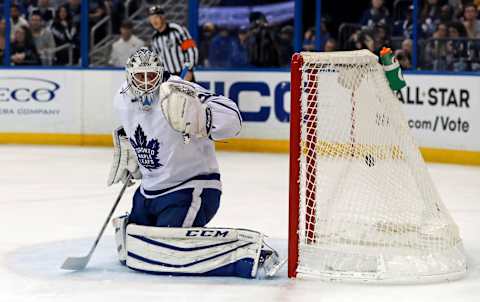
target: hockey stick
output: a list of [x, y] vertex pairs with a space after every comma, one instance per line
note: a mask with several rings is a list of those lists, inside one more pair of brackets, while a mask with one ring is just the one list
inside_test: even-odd
[[184, 79], [187, 73], [190, 69], [190, 63], [185, 63], [185, 64], [179, 76], [180, 78]]
[[126, 181], [121, 190], [101, 229], [100, 233], [97, 236], [94, 243], [89, 252], [87, 256], [81, 257], [70, 257], [65, 260], [60, 269], [69, 270], [80, 270], [84, 269], [87, 265], [101, 238], [104, 232], [106, 227], [110, 220], [126, 189], [132, 178], [132, 174], [129, 174]]

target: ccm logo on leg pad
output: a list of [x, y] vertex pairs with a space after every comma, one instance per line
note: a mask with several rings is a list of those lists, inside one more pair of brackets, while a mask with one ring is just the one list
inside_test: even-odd
[[228, 237], [226, 236], [230, 233], [229, 232], [228, 230], [188, 230], [185, 236], [190, 237]]

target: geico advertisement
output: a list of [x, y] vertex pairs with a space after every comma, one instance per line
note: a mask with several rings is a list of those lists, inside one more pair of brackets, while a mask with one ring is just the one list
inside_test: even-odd
[[71, 72], [67, 75], [65, 71], [14, 70], [2, 70], [0, 77], [0, 132], [73, 133], [80, 133], [81, 86], [81, 74], [77, 72]]
[[[408, 85], [398, 94], [399, 100], [402, 104], [410, 127], [419, 145], [423, 147], [444, 148], [464, 150], [480, 150], [480, 133], [477, 121], [480, 114], [479, 106], [480, 88], [480, 77], [421, 75], [405, 75]], [[290, 77], [289, 72], [213, 72], [206, 71], [197, 73], [200, 84], [213, 92], [225, 95], [236, 101], [241, 112], [245, 124], [240, 137], [246, 138], [283, 139], [289, 139]]]
[[216, 93], [224, 95], [237, 102], [244, 124], [240, 137], [247, 138], [278, 139], [285, 140], [289, 138], [290, 100], [290, 76], [288, 72], [214, 72], [204, 71], [197, 73], [199, 84]]
[[397, 94], [407, 117], [408, 124], [421, 146], [476, 151], [480, 150], [480, 131], [478, 122], [480, 115], [480, 77], [454, 76], [412, 75], [405, 76], [408, 85]]

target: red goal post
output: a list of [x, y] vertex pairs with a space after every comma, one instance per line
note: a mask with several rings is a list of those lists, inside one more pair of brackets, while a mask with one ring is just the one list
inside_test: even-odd
[[[291, 67], [291, 105], [290, 128], [290, 180], [297, 179], [300, 172], [299, 155], [301, 151], [301, 90], [303, 58], [300, 53], [296, 53], [292, 56]], [[288, 277], [295, 277], [298, 260], [298, 236], [299, 214], [300, 186], [299, 181], [290, 181], [289, 195], [289, 238]], [[313, 160], [307, 163], [309, 169], [307, 176], [310, 180], [307, 189], [309, 195], [314, 199], [315, 191], [315, 186], [313, 186], [316, 170], [314, 163], [315, 153], [314, 151], [316, 138], [316, 122], [314, 118], [308, 122], [311, 126], [312, 132], [306, 135], [311, 135], [311, 139], [306, 147], [313, 154], [308, 158]], [[314, 117], [316, 114], [315, 102], [316, 104], [316, 94], [309, 94], [308, 117]], [[306, 224], [306, 229], [313, 234], [314, 228], [314, 213], [309, 213], [309, 220]], [[308, 74], [313, 78], [309, 82], [311, 86], [307, 88], [312, 91], [316, 90], [315, 74]], [[312, 210], [312, 207], [307, 208]]]

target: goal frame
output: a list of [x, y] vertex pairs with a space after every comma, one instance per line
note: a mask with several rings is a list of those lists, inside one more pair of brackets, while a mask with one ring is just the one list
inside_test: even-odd
[[[317, 145], [323, 134], [317, 131], [322, 124], [318, 120], [318, 104], [317, 100], [320, 74], [315, 65], [311, 65], [312, 53], [294, 53], [291, 60], [290, 130], [289, 155], [289, 204], [288, 249], [288, 277], [293, 278], [306, 276], [312, 273], [314, 278], [318, 276], [308, 270], [304, 271], [303, 257], [300, 253], [302, 244], [310, 246], [321, 243], [321, 230], [317, 223], [316, 207], [317, 183], [317, 162]], [[464, 276], [467, 270], [467, 262], [457, 227], [438, 197], [434, 195], [435, 191], [434, 187], [427, 191], [433, 194], [423, 197], [428, 201], [435, 201], [436, 209], [444, 214], [434, 216], [443, 221], [441, 230], [454, 241], [440, 249], [429, 249], [427, 254], [416, 255], [419, 260], [419, 268], [408, 265], [410, 260], [401, 259], [411, 271], [405, 274], [402, 270], [395, 271], [369, 270], [354, 270], [346, 269], [343, 275], [338, 275], [327, 268], [318, 274], [321, 279], [344, 281], [402, 284], [425, 283], [456, 280]], [[399, 108], [394, 107], [396, 112], [400, 112], [399, 117], [395, 116], [397, 126], [408, 140], [404, 143], [407, 149], [409, 164], [418, 165], [418, 171], [426, 180], [423, 185], [428, 188], [432, 186], [425, 164], [413, 139], [402, 123], [403, 117]], [[346, 143], [355, 147], [355, 138], [356, 102], [352, 91], [351, 96], [351, 115], [352, 123], [350, 131], [350, 142]], [[389, 91], [386, 80], [379, 79], [376, 83], [384, 91]], [[398, 256], [390, 250], [385, 250], [387, 257]], [[358, 52], [361, 57], [373, 55], [367, 51], [362, 53]], [[398, 156], [398, 149], [391, 151], [395, 160]], [[381, 66], [376, 63], [375, 72], [381, 72]], [[428, 271], [422, 267], [422, 263], [428, 263]], [[431, 234], [427, 223], [424, 232]], [[393, 95], [388, 94], [389, 102], [393, 102]], [[430, 261], [428, 257], [434, 257], [434, 262]], [[392, 261], [387, 258], [380, 261]], [[344, 53], [351, 56], [357, 54]], [[397, 265], [398, 259], [393, 262]]]

